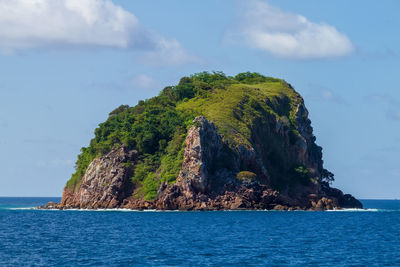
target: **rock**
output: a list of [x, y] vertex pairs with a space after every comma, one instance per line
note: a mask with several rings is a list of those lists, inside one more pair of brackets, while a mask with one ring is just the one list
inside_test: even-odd
[[288, 210], [288, 207], [283, 205], [277, 204], [279, 205], [274, 206], [273, 210], [274, 208], [274, 210], [283, 211]]
[[222, 148], [222, 141], [217, 129], [213, 123], [208, 121], [203, 115], [195, 118], [193, 126], [189, 130], [185, 142], [184, 161], [182, 165], [182, 168], [177, 179], [177, 183], [181, 185], [184, 193], [188, 193], [187, 197], [192, 197], [193, 192], [206, 193], [210, 188], [210, 164], [218, 160], [220, 152]]
[[362, 203], [351, 195], [349, 194], [344, 194], [343, 197], [339, 198], [339, 206], [343, 208], [359, 208], [359, 209], [363, 208], [363, 207]]
[[125, 147], [121, 145], [121, 147], [112, 149], [109, 153], [93, 160], [88, 167], [79, 187], [75, 189], [66, 187], [64, 190], [61, 202], [61, 206], [65, 208], [86, 208], [90, 209], [95, 208], [114, 208], [119, 207], [123, 200], [131, 195], [133, 188], [133, 186], [129, 178], [131, 177], [132, 173], [131, 169], [124, 165], [124, 164], [134, 161], [137, 154], [136, 151], [127, 151]]
[[45, 206], [46, 209], [52, 209], [56, 208], [57, 204], [56, 206], [56, 203], [52, 202], [48, 202]]
[[333, 205], [333, 200], [325, 197], [319, 199], [317, 203], [313, 202], [313, 209], [316, 210], [322, 211], [323, 210], [332, 209]]
[[340, 190], [335, 188], [327, 187], [326, 186], [322, 188], [323, 192], [328, 196], [336, 200], [338, 202], [337, 203], [336, 207], [345, 208], [363, 208], [363, 204], [351, 195], [349, 194], [345, 194]]

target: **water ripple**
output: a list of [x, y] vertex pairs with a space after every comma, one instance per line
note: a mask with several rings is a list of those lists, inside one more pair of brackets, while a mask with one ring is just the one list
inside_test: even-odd
[[353, 211], [331, 212], [256, 212], [249, 211], [229, 212], [142, 212], [108, 211], [88, 212], [74, 211], [20, 210], [18, 206], [2, 205], [0, 200], [0, 266], [22, 266], [31, 265], [64, 266], [78, 265], [89, 266], [139, 266], [143, 265], [158, 266], [204, 266], [257, 266], [274, 265], [282, 266], [305, 265], [344, 266], [355, 265], [400, 266], [400, 211], [390, 206], [384, 206], [392, 212], [380, 212], [385, 207], [373, 207], [365, 212]]

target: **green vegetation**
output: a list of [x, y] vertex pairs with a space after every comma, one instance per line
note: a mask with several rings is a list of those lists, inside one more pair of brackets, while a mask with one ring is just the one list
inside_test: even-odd
[[[201, 115], [214, 122], [228, 145], [227, 151], [240, 145], [251, 146], [254, 138], [263, 138], [265, 125], [265, 118], [275, 118], [287, 129], [291, 129], [291, 134], [294, 141], [299, 134], [296, 129], [296, 109], [302, 99], [298, 93], [287, 83], [283, 80], [264, 76], [257, 73], [241, 73], [233, 77], [227, 76], [221, 72], [202, 72], [181, 79], [178, 85], [165, 87], [158, 96], [142, 101], [133, 107], [122, 105], [109, 113], [109, 118], [96, 129], [89, 146], [82, 148], [75, 167], [76, 171], [66, 185], [73, 190], [78, 186], [88, 166], [93, 159], [108, 152], [114, 147], [123, 145], [127, 147], [138, 151], [138, 158], [134, 165], [132, 180], [136, 188], [134, 196], [150, 200], [156, 198], [158, 186], [163, 182], [172, 183], [176, 180], [183, 160], [184, 142], [187, 130], [192, 124], [195, 117]], [[266, 148], [269, 154], [261, 155], [264, 159], [268, 158], [269, 165], [278, 164], [284, 155], [282, 151], [282, 140], [276, 140]], [[238, 179], [256, 179], [252, 172], [243, 171], [238, 174]], [[229, 152], [226, 158], [230, 160]], [[259, 131], [258, 136], [253, 136]]]
[[[100, 124], [95, 131], [95, 136], [91, 141], [89, 147], [81, 149], [81, 153], [78, 157], [76, 164], [76, 171], [68, 182], [66, 186], [73, 188], [78, 185], [88, 166], [93, 159], [108, 152], [115, 146], [124, 145], [130, 149], [136, 149], [139, 154], [139, 162], [146, 166], [146, 172], [156, 171], [160, 166], [162, 161], [166, 163], [162, 164], [165, 175], [176, 173], [176, 167], [173, 163], [179, 162], [179, 153], [175, 153], [173, 149], [177, 146], [181, 149], [182, 134], [187, 125], [193, 118], [186, 116], [175, 109], [176, 100], [167, 96], [162, 95], [145, 101], [140, 101], [138, 105], [134, 107], [121, 106], [112, 112], [106, 122]], [[144, 184], [149, 186], [148, 180], [136, 174], [139, 168], [135, 168], [135, 181], [139, 184]]]
[[[215, 89], [210, 93], [195, 97], [187, 101], [182, 102], [177, 105], [177, 110], [194, 115], [201, 114], [216, 124], [219, 130], [225, 137], [229, 144], [244, 144], [250, 145], [250, 142], [252, 130], [255, 126], [257, 119], [262, 119], [271, 114], [281, 119], [289, 126], [296, 126], [295, 115], [296, 108], [302, 98], [283, 80], [273, 79], [273, 81], [260, 84], [249, 84], [231, 83], [227, 88]], [[286, 109], [282, 109], [281, 102], [287, 102]]]
[[298, 167], [294, 169], [295, 175], [295, 176], [301, 184], [306, 185], [310, 183], [312, 178], [311, 175], [311, 171], [307, 168], [303, 166], [298, 166]]
[[257, 175], [255, 173], [247, 171], [242, 171], [237, 174], [237, 179], [241, 180], [242, 181], [255, 181], [257, 177]]
[[335, 179], [334, 178], [334, 174], [329, 171], [325, 169], [323, 169], [321, 173], [322, 182], [326, 185], [328, 185], [332, 183]]

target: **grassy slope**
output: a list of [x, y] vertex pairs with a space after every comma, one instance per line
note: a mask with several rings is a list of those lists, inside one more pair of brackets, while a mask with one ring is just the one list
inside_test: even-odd
[[[261, 110], [265, 110], [283, 119], [283, 121], [288, 120], [290, 124], [295, 125], [295, 113], [297, 105], [301, 101], [301, 97], [284, 81], [275, 81], [252, 85], [246, 84], [234, 84], [225, 89], [216, 89], [210, 94], [204, 97], [197, 97], [189, 100], [178, 105], [176, 109], [192, 114], [204, 116], [215, 123], [226, 140], [234, 144], [242, 144], [249, 145], [249, 141], [251, 136], [251, 127], [253, 122], [256, 117], [262, 117], [263, 115]], [[286, 96], [291, 100], [286, 110], [278, 110], [282, 107], [276, 100]], [[266, 99], [270, 100], [269, 104], [266, 103]]]

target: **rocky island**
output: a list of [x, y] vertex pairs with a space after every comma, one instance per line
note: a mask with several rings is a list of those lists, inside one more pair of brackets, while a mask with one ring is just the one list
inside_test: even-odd
[[330, 186], [335, 176], [323, 167], [322, 148], [317, 144], [303, 99], [292, 86], [283, 80], [264, 76], [257, 73], [242, 73], [230, 78], [221, 72], [202, 72], [181, 79], [178, 85], [164, 88], [158, 96], [140, 102], [134, 107], [123, 105], [111, 112], [108, 119], [97, 128], [89, 146], [82, 148], [76, 164], [76, 171], [66, 185], [60, 203], [48, 203], [44, 208], [69, 209], [73, 208], [86, 209], [111, 208], [175, 210], [230, 210], [234, 209], [321, 210], [347, 208], [362, 208], [362, 204], [352, 196]]

